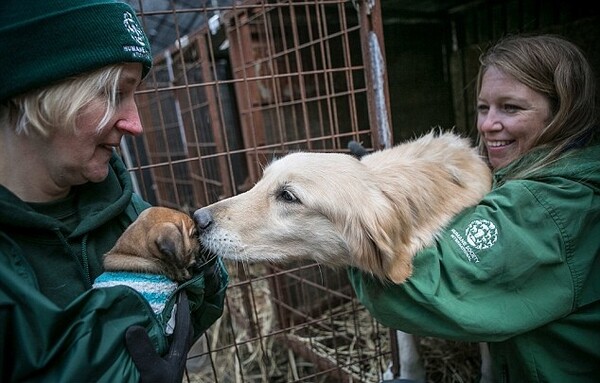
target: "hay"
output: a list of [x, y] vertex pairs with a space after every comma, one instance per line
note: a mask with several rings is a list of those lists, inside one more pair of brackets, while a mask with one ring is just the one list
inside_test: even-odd
[[[233, 279], [228, 293], [224, 315], [216, 322], [190, 352], [187, 372], [183, 382], [198, 383], [285, 383], [297, 381], [316, 383], [343, 382], [362, 382], [375, 383], [381, 380], [391, 358], [389, 333], [388, 329], [378, 325], [366, 310], [355, 301], [345, 303], [332, 308], [310, 322], [283, 329], [278, 328], [269, 285], [266, 279], [254, 279], [248, 284], [236, 284], [235, 273], [231, 272]], [[447, 341], [431, 338], [421, 338], [421, 350], [429, 382], [454, 383], [475, 382], [479, 372], [479, 355], [477, 344]], [[265, 276], [265, 271], [260, 266], [246, 266], [246, 271]], [[328, 373], [321, 372], [329, 366], [336, 366]]]
[[422, 338], [420, 342], [421, 348], [421, 354], [424, 360], [428, 382], [453, 383], [472, 383], [477, 381], [481, 364], [478, 344], [472, 343], [451, 341], [435, 338]]

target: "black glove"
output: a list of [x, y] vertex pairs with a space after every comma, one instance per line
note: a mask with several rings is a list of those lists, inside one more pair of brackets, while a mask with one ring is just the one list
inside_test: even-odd
[[158, 356], [144, 327], [137, 325], [129, 327], [126, 332], [126, 346], [141, 376], [140, 382], [145, 383], [181, 383], [182, 381], [188, 353], [191, 346], [191, 342], [193, 333], [190, 315], [189, 304], [186, 293], [183, 289], [178, 296], [174, 331], [170, 349], [164, 357]]
[[206, 297], [209, 297], [217, 293], [221, 285], [221, 268], [219, 265], [218, 260], [216, 256], [215, 256], [206, 262], [202, 268], [204, 275], [205, 286], [204, 288]]

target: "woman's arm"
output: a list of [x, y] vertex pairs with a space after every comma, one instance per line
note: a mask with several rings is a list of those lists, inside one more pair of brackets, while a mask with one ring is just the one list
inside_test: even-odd
[[567, 260], [570, 244], [567, 232], [576, 232], [579, 228], [564, 227], [565, 213], [570, 216], [585, 215], [585, 211], [579, 211], [571, 204], [567, 213], [555, 210], [550, 202], [569, 197], [562, 188], [534, 182], [510, 182], [488, 194], [478, 206], [467, 209], [457, 216], [443, 232], [435, 244], [419, 252], [413, 260], [414, 272], [407, 282], [400, 285], [379, 281], [355, 269], [349, 269], [349, 276], [358, 297], [376, 319], [387, 326], [415, 334], [471, 341], [499, 341], [534, 328], [563, 316], [573, 309], [575, 295], [573, 277]]

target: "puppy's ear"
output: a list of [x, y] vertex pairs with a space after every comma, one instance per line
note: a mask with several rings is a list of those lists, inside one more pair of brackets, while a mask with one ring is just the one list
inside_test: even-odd
[[179, 230], [174, 230], [171, 224], [165, 224], [165, 230], [161, 232], [157, 238], [156, 237], [155, 243], [160, 252], [168, 258], [175, 260], [179, 258], [182, 250], [180, 245], [182, 239]]
[[152, 239], [154, 244], [162, 256], [161, 258], [176, 260], [181, 257], [182, 249], [182, 241], [183, 239], [180, 231], [174, 223], [166, 222], [152, 226], [149, 231], [148, 236]]
[[183, 281], [189, 279], [191, 275], [188, 268], [194, 264], [195, 260], [193, 253], [190, 249], [190, 239], [188, 236], [187, 228], [181, 227], [173, 222], [165, 222], [154, 226], [149, 230], [148, 235], [154, 246], [155, 256], [161, 260], [161, 272], [170, 278], [177, 281]]

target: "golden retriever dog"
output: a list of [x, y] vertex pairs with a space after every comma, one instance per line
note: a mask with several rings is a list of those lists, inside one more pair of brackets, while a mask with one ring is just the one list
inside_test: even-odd
[[[260, 181], [249, 191], [199, 209], [193, 215], [203, 246], [222, 257], [246, 262], [267, 261], [285, 262], [291, 260], [309, 259], [331, 266], [355, 266], [382, 279], [402, 284], [412, 273], [412, 256], [420, 249], [433, 243], [437, 235], [453, 216], [466, 207], [476, 204], [491, 188], [491, 171], [468, 140], [452, 133], [432, 133], [391, 148], [367, 154], [362, 147], [354, 145], [351, 149], [361, 159], [342, 153], [293, 153], [274, 161], [266, 168]], [[418, 352], [417, 338], [397, 330], [397, 339], [400, 350], [401, 377], [425, 382], [425, 370]], [[488, 346], [482, 342], [482, 383], [490, 372]]]
[[491, 174], [489, 168], [467, 139], [453, 133], [431, 132], [417, 139], [365, 155], [359, 159], [345, 153], [292, 153], [270, 163], [265, 169], [262, 177], [253, 188], [246, 192], [199, 209], [193, 214], [202, 245], [212, 252], [225, 258], [242, 261], [272, 261], [279, 262], [308, 259], [330, 266], [354, 266], [382, 279], [402, 284], [412, 273], [412, 257], [419, 249], [432, 244], [440, 231], [454, 215], [466, 207], [476, 204], [491, 188]]

